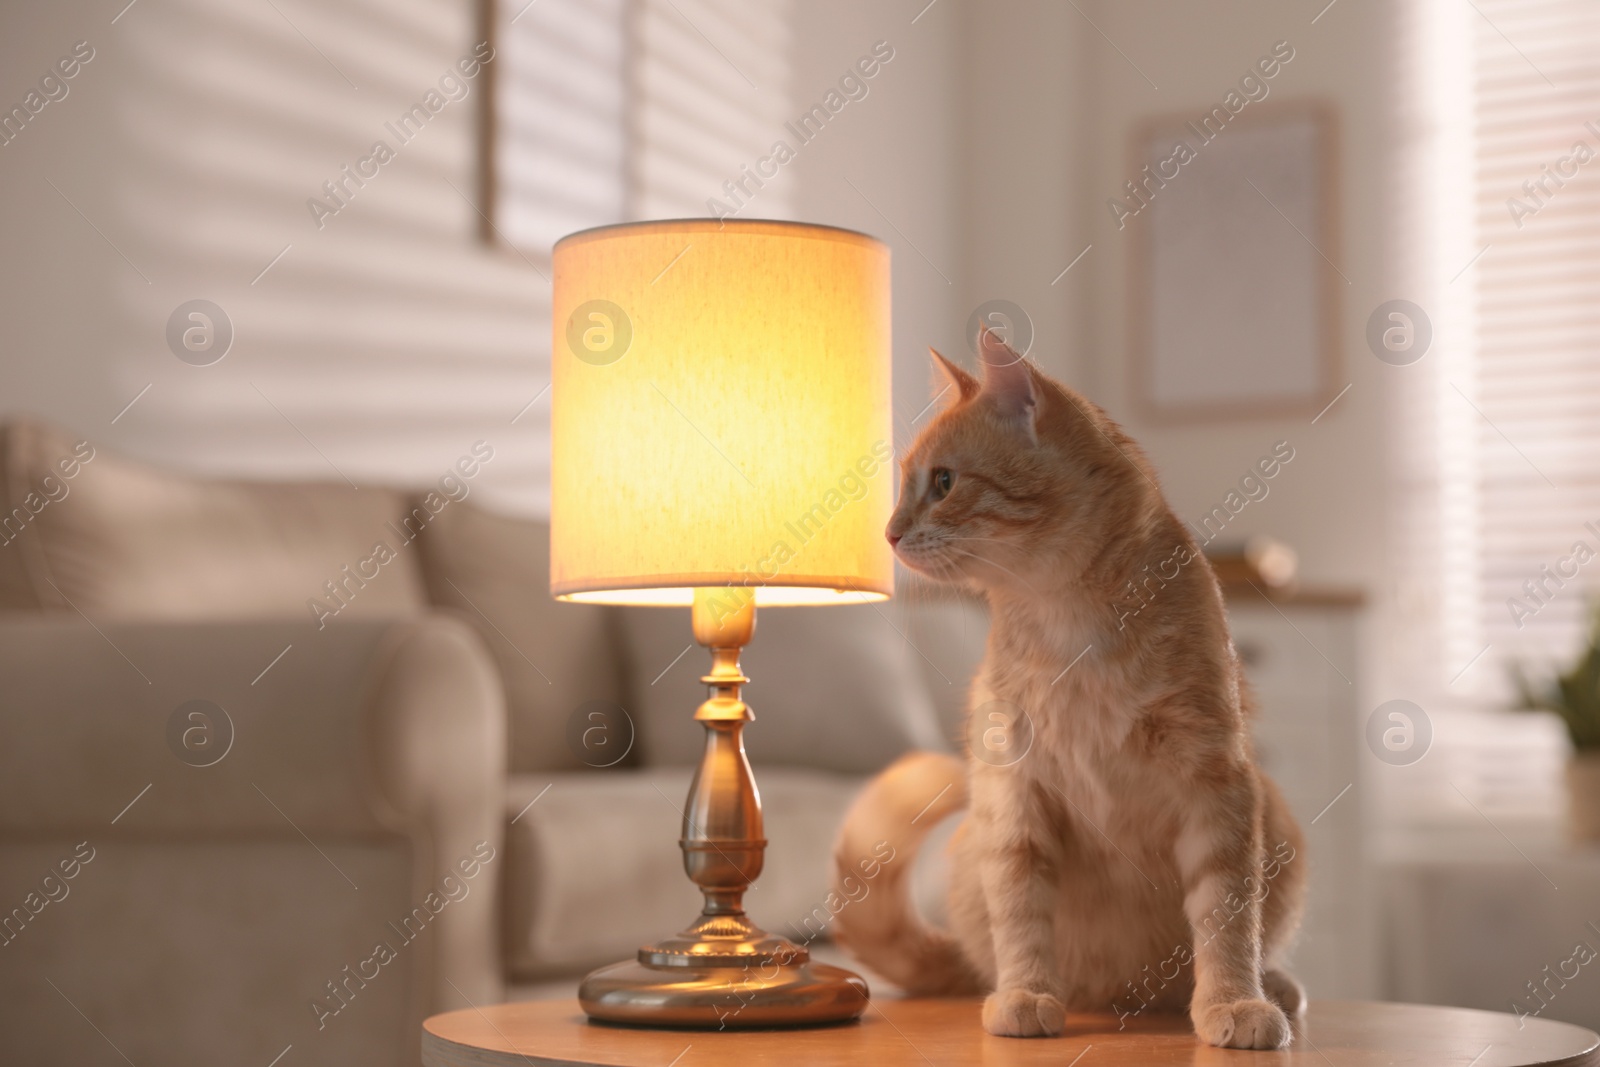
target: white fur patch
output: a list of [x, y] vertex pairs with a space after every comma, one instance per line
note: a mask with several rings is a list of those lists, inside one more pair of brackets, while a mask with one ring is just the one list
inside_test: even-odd
[[1215, 840], [1209, 829], [1202, 825], [1195, 813], [1191, 811], [1174, 845], [1174, 857], [1186, 882], [1211, 855], [1214, 848]]
[[1221, 905], [1223, 896], [1223, 886], [1221, 876], [1215, 873], [1206, 874], [1189, 892], [1184, 898], [1184, 912], [1192, 926], [1198, 926]]

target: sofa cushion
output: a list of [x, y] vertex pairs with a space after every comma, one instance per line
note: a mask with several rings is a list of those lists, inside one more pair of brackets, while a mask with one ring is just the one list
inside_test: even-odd
[[[685, 874], [679, 844], [681, 814], [691, 773], [687, 768], [654, 768], [598, 774], [513, 775], [508, 788], [505, 890], [507, 967], [511, 977], [523, 981], [570, 973], [632, 957], [641, 944], [679, 932], [699, 913], [703, 898]], [[768, 842], [763, 870], [744, 902], [752, 918], [767, 930], [799, 942], [826, 937], [832, 845], [845, 812], [864, 782], [861, 778], [794, 769], [765, 768], [757, 772]]]
[[318, 618], [412, 614], [426, 605], [416, 550], [407, 548], [403, 529], [404, 499], [398, 492], [336, 484], [280, 484], [206, 480], [163, 471], [118, 457], [75, 436], [32, 422], [15, 422], [0, 431], [0, 610], [81, 611], [92, 618], [167, 620]]
[[[787, 765], [858, 774], [875, 772], [911, 748], [947, 748], [924, 680], [914, 662], [921, 655], [904, 635], [904, 621], [896, 605], [781, 608], [759, 612], [754, 639], [741, 656], [744, 672], [753, 680], [743, 693], [756, 718], [743, 735], [752, 760], [760, 767]], [[631, 659], [629, 708], [636, 718], [642, 760], [648, 765], [684, 765], [698, 762], [704, 745], [704, 729], [691, 717], [708, 692], [699, 679], [709, 667], [709, 652], [693, 643], [690, 611], [683, 609], [621, 608], [626, 648]]]
[[[616, 648], [614, 608], [555, 602], [549, 595], [549, 529], [547, 523], [492, 514], [465, 502], [447, 507], [419, 540], [428, 595], [435, 605], [456, 609], [478, 629], [498, 660], [507, 695], [511, 770], [515, 772], [573, 770], [612, 764], [611, 749], [585, 748], [568, 735], [572, 718], [586, 705], [617, 707], [624, 702], [623, 664]], [[625, 747], [630, 743], [623, 726], [606, 743]], [[632, 764], [632, 752], [614, 765]]]

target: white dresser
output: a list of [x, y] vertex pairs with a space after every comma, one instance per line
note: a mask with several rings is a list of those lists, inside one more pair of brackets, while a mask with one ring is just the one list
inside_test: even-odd
[[1255, 732], [1259, 759], [1269, 776], [1280, 786], [1307, 839], [1307, 855], [1295, 861], [1310, 864], [1311, 886], [1307, 913], [1291, 966], [1314, 999], [1366, 998], [1376, 993], [1377, 975], [1371, 885], [1362, 843], [1362, 788], [1359, 781], [1363, 718], [1359, 701], [1358, 649], [1359, 595], [1341, 592], [1309, 593], [1272, 603], [1248, 586], [1228, 600], [1232, 633], [1259, 701]]

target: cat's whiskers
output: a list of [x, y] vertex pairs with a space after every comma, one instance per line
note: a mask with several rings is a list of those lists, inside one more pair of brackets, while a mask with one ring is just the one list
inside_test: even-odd
[[[1011, 549], [1015, 543], [998, 538], [963, 535], [945, 534], [941, 540], [948, 541], [974, 541], [998, 544]], [[985, 562], [993, 562], [983, 557], [978, 558], [984, 558]]]
[[959, 585], [964, 577], [956, 566], [946, 560], [930, 557], [918, 558], [918, 568], [905, 564], [917, 580], [912, 587], [913, 599], [919, 592], [926, 603], [932, 603], [935, 596], [934, 589], [928, 580], [931, 576], [918, 569], [925, 568], [932, 571], [931, 579]]
[[[962, 576], [959, 570], [952, 564], [942, 561], [935, 561], [933, 565], [938, 572], [940, 578], [955, 583], [959, 582]], [[931, 590], [927, 595], [931, 596]]]
[[949, 546], [950, 551], [979, 560], [1005, 572], [1016, 578], [1020, 581], [1024, 581], [1020, 575], [996, 562], [980, 555], [954, 546]]

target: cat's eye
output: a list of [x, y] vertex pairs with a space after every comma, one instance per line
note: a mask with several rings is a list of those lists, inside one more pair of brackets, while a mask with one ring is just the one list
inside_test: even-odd
[[934, 500], [941, 500], [948, 496], [954, 484], [955, 473], [948, 469], [940, 468], [933, 471], [930, 481], [930, 494]]

